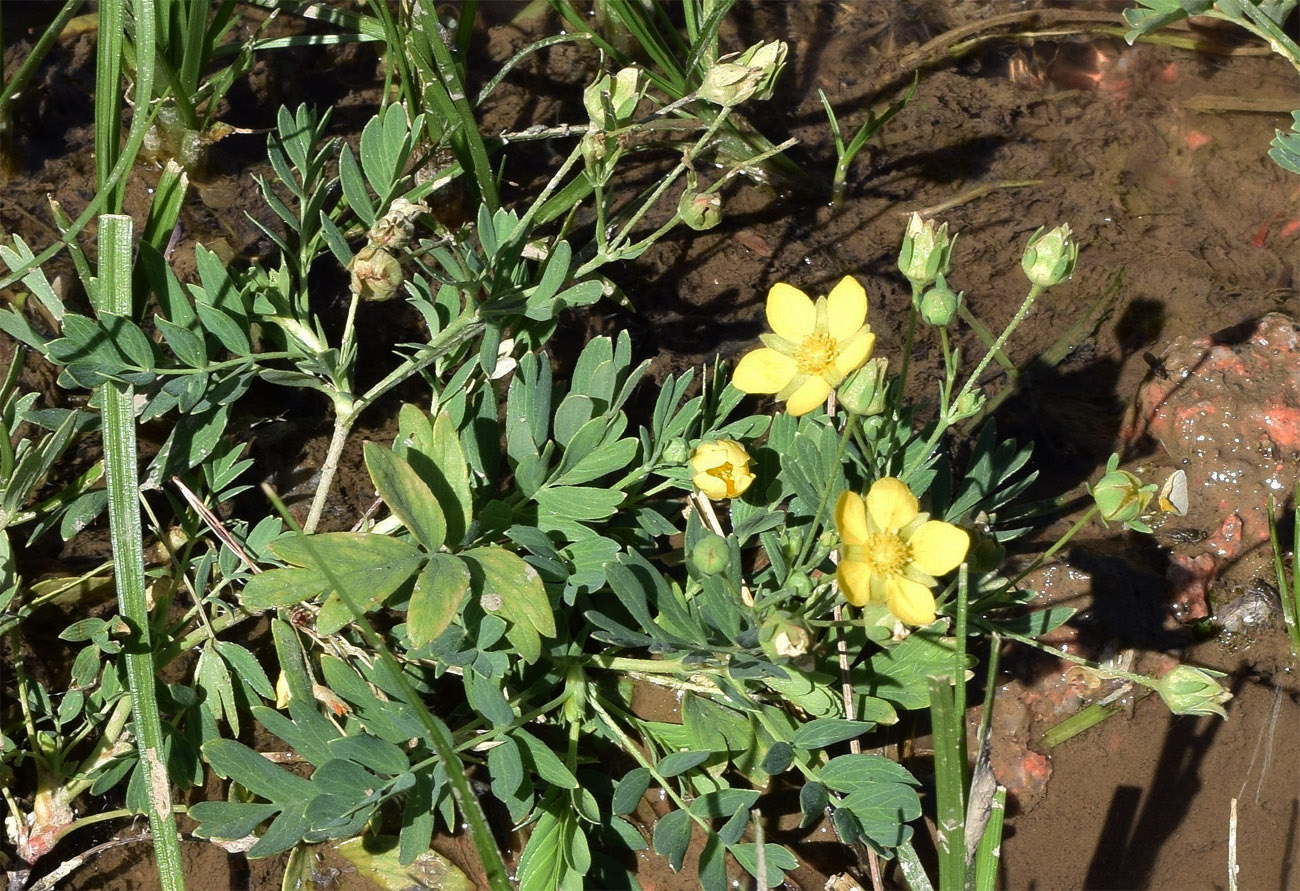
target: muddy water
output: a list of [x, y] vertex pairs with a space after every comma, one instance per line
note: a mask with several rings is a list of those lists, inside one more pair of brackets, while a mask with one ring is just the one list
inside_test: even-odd
[[[984, 323], [995, 330], [1013, 314], [1026, 288], [1017, 264], [1024, 241], [1038, 226], [1070, 222], [1083, 248], [1075, 278], [1039, 302], [1007, 352], [1027, 364], [1070, 330], [1076, 335], [1059, 365], [1034, 367], [998, 416], [999, 430], [1035, 442], [1043, 496], [1070, 490], [1092, 477], [1118, 442], [1124, 410], [1164, 344], [1179, 336], [1201, 336], [1278, 309], [1295, 311], [1300, 236], [1288, 223], [1300, 216], [1299, 182], [1266, 159], [1267, 144], [1297, 96], [1295, 73], [1278, 59], [1138, 47], [1099, 36], [988, 40], [960, 58], [945, 58], [945, 32], [1023, 10], [1024, 3], [747, 3], [727, 37], [736, 47], [774, 36], [790, 41], [793, 52], [778, 95], [754, 117], [771, 138], [799, 137], [791, 157], [806, 174], [798, 183], [728, 186], [725, 226], [703, 236], [677, 236], [615, 275], [637, 307], [633, 314], [602, 310], [567, 331], [629, 327], [659, 375], [746, 349], [760, 329], [763, 295], [777, 280], [822, 293], [844, 273], [867, 283], [880, 354], [899, 357], [908, 296], [893, 263], [906, 213], [951, 204], [938, 215], [960, 233], [951, 280]], [[1300, 814], [1300, 768], [1288, 743], [1300, 717], [1278, 634], [1253, 642], [1202, 642], [1191, 657], [1234, 673], [1230, 721], [1173, 719], [1151, 700], [1052, 751], [1053, 774], [1042, 802], [1014, 817], [1003, 847], [1006, 888], [1222, 887], [1226, 885], [1228, 801], [1238, 797], [1243, 887], [1286, 887], [1300, 882], [1292, 863]], [[54, 237], [42, 196], [55, 189], [74, 207], [88, 196], [88, 103], [67, 101], [87, 84], [88, 38], [62, 45], [30, 94], [59, 118], [28, 108], [23, 167], [0, 196], [0, 224], [41, 246]], [[377, 100], [372, 58], [336, 59], [318, 50], [293, 64], [313, 77], [292, 76], [273, 60], [230, 114], [234, 124], [266, 126], [257, 116], [278, 101], [336, 102], [354, 113]], [[1186, 644], [1153, 587], [1091, 575], [1072, 593], [1103, 620], [1088, 633], [1150, 650]], [[239, 211], [265, 215], [248, 174], [261, 163], [259, 143], [231, 143], [213, 176], [226, 183], [220, 213], [198, 202], [191, 209], [181, 250], [222, 238], [237, 255], [258, 256], [266, 247]], [[827, 207], [834, 158], [817, 92], [823, 88], [847, 128], [897, 96], [916, 69], [922, 74], [915, 98], [854, 166], [844, 207]], [[572, 79], [590, 60], [559, 47], [519, 71], [524, 90], [505, 90], [488, 109], [488, 130], [552, 121], [566, 108], [535, 92], [547, 78]], [[1040, 21], [1028, 16], [998, 26], [1004, 31], [1078, 30], [1102, 24], [1094, 10], [1073, 5]], [[484, 30], [483, 50], [499, 62], [526, 41], [524, 29], [499, 21]], [[914, 355], [917, 396], [931, 394], [940, 359], [936, 340], [922, 336]], [[128, 887], [141, 878], [115, 860], [111, 874], [79, 873], [76, 887]], [[1096, 527], [1067, 558], [1092, 573], [1110, 533]], [[646, 864], [647, 888], [690, 887], [690, 882]], [[314, 451], [308, 436], [286, 468], [292, 474]], [[815, 836], [789, 844], [813, 859], [822, 840]], [[1039, 534], [1046, 541], [1073, 521], [1063, 515]], [[248, 887], [274, 887], [276, 880], [256, 871]], [[1242, 111], [1245, 96], [1273, 111]]]

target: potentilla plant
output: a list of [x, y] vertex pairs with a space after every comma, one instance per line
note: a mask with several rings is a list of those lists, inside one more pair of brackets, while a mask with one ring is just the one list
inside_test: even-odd
[[[360, 532], [285, 536], [269, 546], [282, 565], [250, 579], [241, 593], [244, 608], [296, 610], [297, 620], [274, 625], [286, 691], [277, 710], [258, 705], [253, 715], [317, 766], [310, 778], [271, 779], [261, 756], [234, 740], [210, 740], [202, 749], [212, 767], [258, 797], [194, 805], [199, 835], [220, 840], [254, 834], [254, 857], [378, 824], [397, 827], [403, 859], [424, 851], [435, 828], [477, 823], [475, 799], [456, 788], [465, 765], [482, 765], [494, 799], [528, 835], [517, 876], [524, 889], [629, 883], [626, 862], [607, 853], [651, 847], [680, 870], [692, 838], [700, 838], [699, 878], [703, 888], [723, 887], [736, 867], [773, 886], [797, 861], [789, 848], [761, 841], [766, 819], [759, 796], [778, 777], [796, 783], [806, 823], [829, 818], [842, 841], [920, 869], [910, 838], [921, 808], [917, 781], [904, 766], [859, 748], [864, 737], [910, 709], [932, 707], [952, 747], [944, 761], [941, 888], [994, 872], [1001, 812], [970, 791], [962, 727], [969, 634], [984, 633], [1028, 641], [1067, 620], [1073, 611], [1054, 607], [1030, 623], [1015, 615], [1034, 595], [999, 573], [1003, 544], [1021, 532], [1006, 519], [1007, 504], [1033, 480], [1029, 451], [982, 427], [964, 470], [947, 459], [946, 437], [982, 406], [977, 379], [1042, 293], [1068, 280], [1078, 254], [1067, 226], [1034, 234], [1022, 259], [1030, 291], [1011, 322], [969, 373], [944, 332], [966, 298], [947, 287], [952, 245], [945, 228], [915, 219], [910, 224], [899, 264], [914, 288], [908, 331], [938, 331], [946, 369], [935, 406], [925, 410], [906, 401], [904, 372], [888, 374], [888, 357], [876, 355], [865, 288], [850, 276], [816, 299], [783, 282], [771, 288], [766, 309], [772, 331], [733, 370], [713, 368], [693, 396], [694, 372], [665, 378], [648, 420], [634, 430], [625, 408], [647, 365], [633, 365], [630, 336], [594, 339], [580, 355], [568, 382], [555, 380], [546, 353], [523, 354], [500, 400], [495, 386], [448, 388], [427, 412], [407, 406], [393, 447], [368, 446], [366, 465], [390, 514]], [[1136, 525], [1152, 494], [1111, 467], [1089, 517]], [[1224, 693], [1203, 671], [1151, 684], [1180, 712], [1219, 711]], [[679, 696], [681, 722], [659, 720], [640, 709], [637, 692], [666, 686]], [[383, 609], [399, 617], [389, 633], [338, 647]], [[452, 690], [430, 726], [411, 720], [434, 690]], [[743, 412], [746, 393], [773, 397], [777, 411]], [[500, 854], [480, 835], [486, 876]], [[656, 818], [642, 804], [647, 794], [668, 805]]]

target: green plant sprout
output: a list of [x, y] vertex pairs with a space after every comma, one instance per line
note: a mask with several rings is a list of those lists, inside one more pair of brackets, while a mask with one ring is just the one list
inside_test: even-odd
[[888, 108], [877, 117], [874, 111], [868, 110], [867, 118], [846, 144], [841, 133], [839, 121], [823, 89], [818, 91], [828, 122], [836, 150], [837, 160], [832, 182], [832, 206], [839, 207], [843, 203], [849, 170], [857, 155], [866, 144], [885, 124], [906, 107], [915, 93], [919, 80], [917, 75], [906, 95], [890, 104]]
[[[1276, 504], [1270, 495], [1269, 506], [1269, 533], [1276, 579], [1286, 627], [1291, 643], [1292, 656], [1300, 655], [1300, 601], [1300, 575], [1293, 565], [1289, 573], [1285, 564], [1285, 553], [1278, 536]], [[1292, 517], [1293, 522], [1292, 561], [1300, 551], [1300, 508], [1293, 508]], [[1300, 491], [1296, 491], [1293, 504], [1300, 504]]]

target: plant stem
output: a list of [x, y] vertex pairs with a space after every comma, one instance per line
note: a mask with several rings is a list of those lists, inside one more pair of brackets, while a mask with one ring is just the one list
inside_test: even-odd
[[[133, 386], [110, 382], [103, 384], [103, 441], [109, 516], [120, 615], [131, 628], [131, 636], [122, 648], [133, 707], [133, 721], [146, 793], [146, 807], [163, 891], [182, 891], [184, 884], [176, 821], [171, 802], [155, 676], [143, 559], [143, 539], [138, 501], [139, 493]], [[130, 316], [132, 310], [131, 265], [132, 217], [121, 215], [105, 215], [100, 218], [99, 243], [100, 290], [98, 311]]]

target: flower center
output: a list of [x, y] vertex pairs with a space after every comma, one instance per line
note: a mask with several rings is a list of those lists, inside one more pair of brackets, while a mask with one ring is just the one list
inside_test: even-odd
[[862, 549], [865, 553], [865, 562], [869, 563], [874, 572], [885, 577], [901, 574], [905, 567], [912, 562], [911, 546], [900, 536], [893, 532], [870, 533]]
[[803, 338], [796, 349], [793, 356], [799, 373], [814, 376], [822, 375], [831, 368], [838, 353], [838, 345], [835, 339], [826, 333], [816, 332]]
[[707, 471], [708, 475], [715, 477], [723, 481], [726, 485], [726, 490], [729, 497], [734, 497], [738, 494], [736, 490], [736, 483], [733, 465], [729, 462], [725, 462], [720, 465], [711, 468]]

